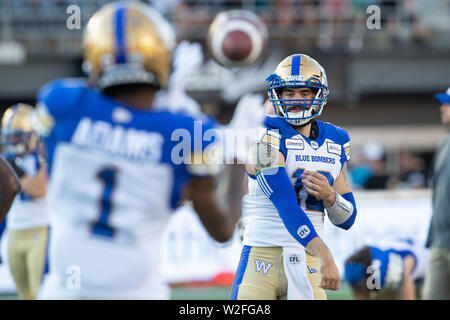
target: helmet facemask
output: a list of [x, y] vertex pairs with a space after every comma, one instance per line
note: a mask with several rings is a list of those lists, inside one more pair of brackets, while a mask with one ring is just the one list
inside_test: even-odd
[[23, 156], [33, 152], [36, 148], [38, 143], [38, 137], [37, 133], [33, 131], [29, 132], [17, 131], [7, 131], [2, 133], [2, 145], [4, 146], [4, 150], [9, 153], [13, 154], [17, 156]]
[[[310, 79], [307, 81], [281, 81], [281, 79], [275, 75], [277, 79], [269, 80], [270, 81], [269, 90], [269, 97], [274, 107], [276, 114], [280, 117], [284, 117], [289, 124], [296, 126], [301, 126], [307, 123], [314, 118], [318, 117], [322, 113], [323, 107], [326, 103], [326, 100], [328, 89], [325, 85], [321, 84], [319, 79], [315, 78]], [[316, 93], [313, 99], [282, 99], [281, 94], [282, 90], [288, 87], [307, 87], [317, 92]], [[290, 106], [299, 106], [303, 109], [298, 112], [288, 112]]]

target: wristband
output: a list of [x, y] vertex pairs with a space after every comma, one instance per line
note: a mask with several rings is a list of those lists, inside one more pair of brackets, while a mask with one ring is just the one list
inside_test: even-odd
[[356, 205], [352, 192], [341, 195], [336, 191], [336, 199], [332, 206], [326, 209], [329, 218], [332, 223], [337, 226], [343, 229], [348, 230], [353, 224], [355, 220], [356, 216]]

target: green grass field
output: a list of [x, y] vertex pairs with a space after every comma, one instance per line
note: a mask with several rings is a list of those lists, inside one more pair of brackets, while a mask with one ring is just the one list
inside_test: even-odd
[[[231, 291], [231, 287], [215, 287], [211, 288], [179, 288], [173, 289], [172, 294], [172, 299], [175, 300], [228, 300], [230, 296]], [[329, 300], [353, 300], [353, 296], [350, 287], [345, 283], [341, 283], [341, 288], [336, 291], [326, 291]]]
[[[230, 296], [231, 291], [231, 287], [209, 287], [207, 288], [178, 288], [172, 289], [172, 299], [175, 300], [228, 300]], [[327, 291], [327, 296], [329, 300], [352, 300], [353, 298], [350, 287], [346, 283], [342, 283], [341, 288], [337, 291]], [[17, 295], [13, 294], [7, 295], [0, 295], [0, 300], [17, 300]]]

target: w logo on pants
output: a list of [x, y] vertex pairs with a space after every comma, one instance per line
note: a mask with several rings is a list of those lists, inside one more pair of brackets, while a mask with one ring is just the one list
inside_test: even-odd
[[272, 267], [272, 263], [267, 262], [262, 260], [256, 259], [254, 259], [255, 264], [256, 268], [256, 272], [261, 272], [262, 270], [264, 274], [267, 274], [271, 267]]

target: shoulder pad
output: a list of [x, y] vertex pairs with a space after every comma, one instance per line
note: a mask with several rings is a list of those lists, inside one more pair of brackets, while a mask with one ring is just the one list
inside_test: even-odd
[[46, 106], [49, 112], [53, 116], [62, 114], [73, 107], [75, 107], [77, 102], [81, 95], [88, 87], [85, 80], [80, 78], [74, 79], [57, 79], [43, 86], [38, 93], [38, 103], [43, 104]]
[[331, 136], [337, 140], [336, 142], [341, 144], [342, 146], [350, 141], [350, 137], [347, 131], [346, 130], [328, 122], [322, 122], [324, 126], [325, 129], [329, 132], [328, 135]]
[[264, 121], [264, 125], [268, 128], [280, 129], [286, 126], [287, 124], [287, 122], [285, 120], [274, 115], [269, 115], [265, 117]]

